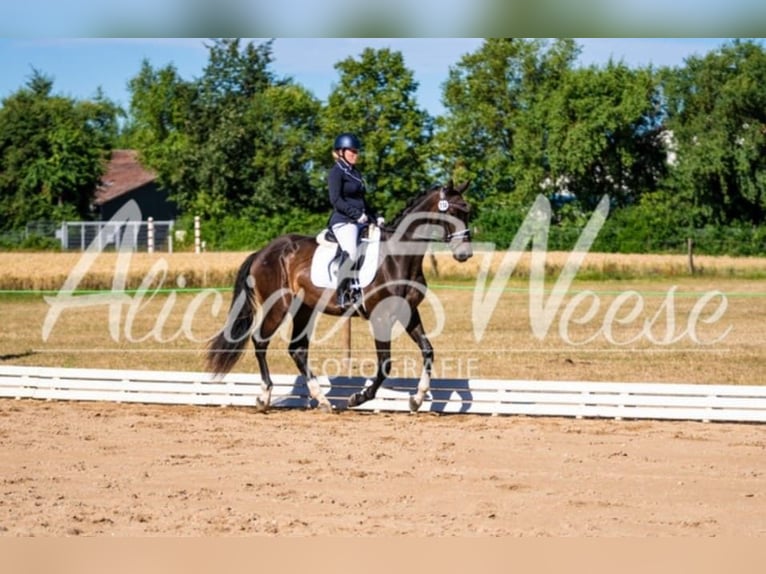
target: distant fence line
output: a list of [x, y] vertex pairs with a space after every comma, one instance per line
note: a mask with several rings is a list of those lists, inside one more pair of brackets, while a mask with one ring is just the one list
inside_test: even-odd
[[109, 221], [83, 222], [62, 222], [59, 229], [55, 231], [55, 236], [61, 243], [62, 250], [79, 250], [83, 251], [93, 244], [101, 251], [109, 247], [119, 250], [127, 241], [132, 242], [134, 249], [142, 251], [173, 251], [173, 232], [174, 221], [155, 221], [151, 219], [144, 221], [113, 222]]
[[[95, 241], [99, 249], [117, 249], [124, 244], [125, 234], [137, 227], [135, 251], [173, 251], [175, 241], [188, 247], [192, 239], [184, 229], [174, 229], [175, 221], [146, 221], [69, 221], [65, 222], [37, 221], [27, 223], [24, 229], [2, 232], [0, 236], [0, 247], [39, 247], [49, 249], [58, 243], [64, 251], [85, 250]], [[708, 226], [704, 228], [679, 230], [674, 234], [658, 234], [639, 237], [631, 236], [624, 229], [619, 238], [613, 237], [616, 229], [607, 229], [600, 234], [593, 247], [594, 251], [603, 253], [670, 254], [687, 255], [690, 272], [694, 273], [694, 256], [701, 255], [755, 256], [760, 257], [766, 255], [766, 228], [738, 226], [716, 228]], [[207, 246], [200, 236], [200, 218], [195, 216], [193, 231], [193, 248], [195, 252], [224, 249], [228, 251], [250, 249], [268, 238], [262, 233], [255, 238], [243, 233], [241, 229], [228, 226], [219, 221], [212, 221], [206, 224]], [[475, 241], [494, 244], [497, 249], [506, 250], [518, 229], [512, 226], [483, 229], [479, 225], [474, 236]], [[560, 228], [553, 226], [547, 241], [548, 251], [569, 251], [576, 243], [581, 230], [573, 228]], [[34, 242], [34, 238], [44, 238], [47, 242], [41, 246]], [[435, 244], [434, 249], [439, 251], [439, 246]]]
[[[24, 229], [0, 234], [0, 243], [9, 246], [24, 246], [26, 242], [39, 238], [60, 244], [62, 251], [84, 251], [92, 246], [100, 250], [120, 250], [129, 245], [133, 251], [153, 251], [173, 252], [175, 241], [186, 243], [186, 230], [174, 229], [175, 220], [155, 220], [151, 217], [143, 221], [66, 221], [58, 223], [47, 221], [36, 221], [27, 223]], [[197, 254], [205, 250], [205, 242], [201, 240], [200, 219], [197, 215], [194, 219], [194, 250]]]

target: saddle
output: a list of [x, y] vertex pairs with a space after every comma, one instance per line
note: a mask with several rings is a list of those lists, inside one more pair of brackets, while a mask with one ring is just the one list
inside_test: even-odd
[[[314, 285], [321, 288], [337, 288], [337, 272], [340, 253], [340, 249], [336, 239], [331, 229], [324, 229], [316, 237], [317, 246], [312, 259], [311, 268], [311, 280]], [[378, 267], [378, 262], [380, 250], [380, 229], [376, 226], [369, 225], [360, 234], [359, 256], [356, 264], [359, 286], [363, 288], [370, 284], [375, 277]]]
[[[316, 237], [317, 243], [321, 245], [324, 244], [333, 243], [337, 245], [337, 239], [332, 229], [328, 227], [320, 232]], [[361, 229], [359, 236], [359, 243], [369, 238], [371, 233], [370, 228], [373, 226], [367, 225]], [[378, 234], [379, 236], [379, 229], [376, 227]]]

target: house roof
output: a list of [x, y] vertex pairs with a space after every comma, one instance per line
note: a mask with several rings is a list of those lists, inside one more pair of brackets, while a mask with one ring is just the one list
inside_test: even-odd
[[137, 150], [113, 150], [107, 169], [95, 191], [94, 203], [100, 205], [110, 201], [115, 198], [150, 183], [156, 179], [156, 173], [146, 169], [139, 163]]

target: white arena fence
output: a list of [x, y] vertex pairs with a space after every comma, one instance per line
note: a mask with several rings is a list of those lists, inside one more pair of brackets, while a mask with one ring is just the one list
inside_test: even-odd
[[59, 229], [55, 230], [55, 237], [61, 241], [62, 251], [75, 250], [84, 251], [94, 244], [100, 252], [110, 247], [118, 251], [129, 237], [133, 250], [146, 251], [150, 252], [161, 251], [173, 252], [173, 229], [175, 222], [171, 220], [154, 220], [150, 218], [145, 221], [76, 221], [62, 222]]
[[[766, 422], [766, 385], [724, 385], [514, 380], [434, 379], [431, 394], [421, 407], [421, 412], [553, 416], [585, 418], [694, 420], [699, 421]], [[105, 401], [133, 403], [235, 406], [254, 406], [261, 389], [259, 375], [234, 373], [214, 382], [208, 373], [126, 370], [52, 368], [16, 366], [0, 366], [0, 397], [14, 399]], [[375, 399], [355, 409], [369, 411], [409, 411], [408, 398], [418, 385], [416, 379], [394, 379], [385, 383]], [[305, 408], [313, 405], [302, 377], [287, 375], [274, 375], [273, 407]], [[334, 406], [343, 409], [349, 396], [363, 387], [365, 381], [360, 378], [338, 377], [331, 380], [320, 378], [321, 386]]]

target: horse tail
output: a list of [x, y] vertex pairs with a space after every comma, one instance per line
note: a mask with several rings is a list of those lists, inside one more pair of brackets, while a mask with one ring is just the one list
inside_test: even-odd
[[258, 253], [251, 253], [239, 268], [233, 291], [233, 296], [225, 326], [210, 341], [207, 348], [206, 362], [207, 370], [217, 377], [223, 376], [231, 370], [240, 358], [242, 349], [246, 344], [252, 326], [255, 310], [254, 282], [250, 274], [250, 267]]

